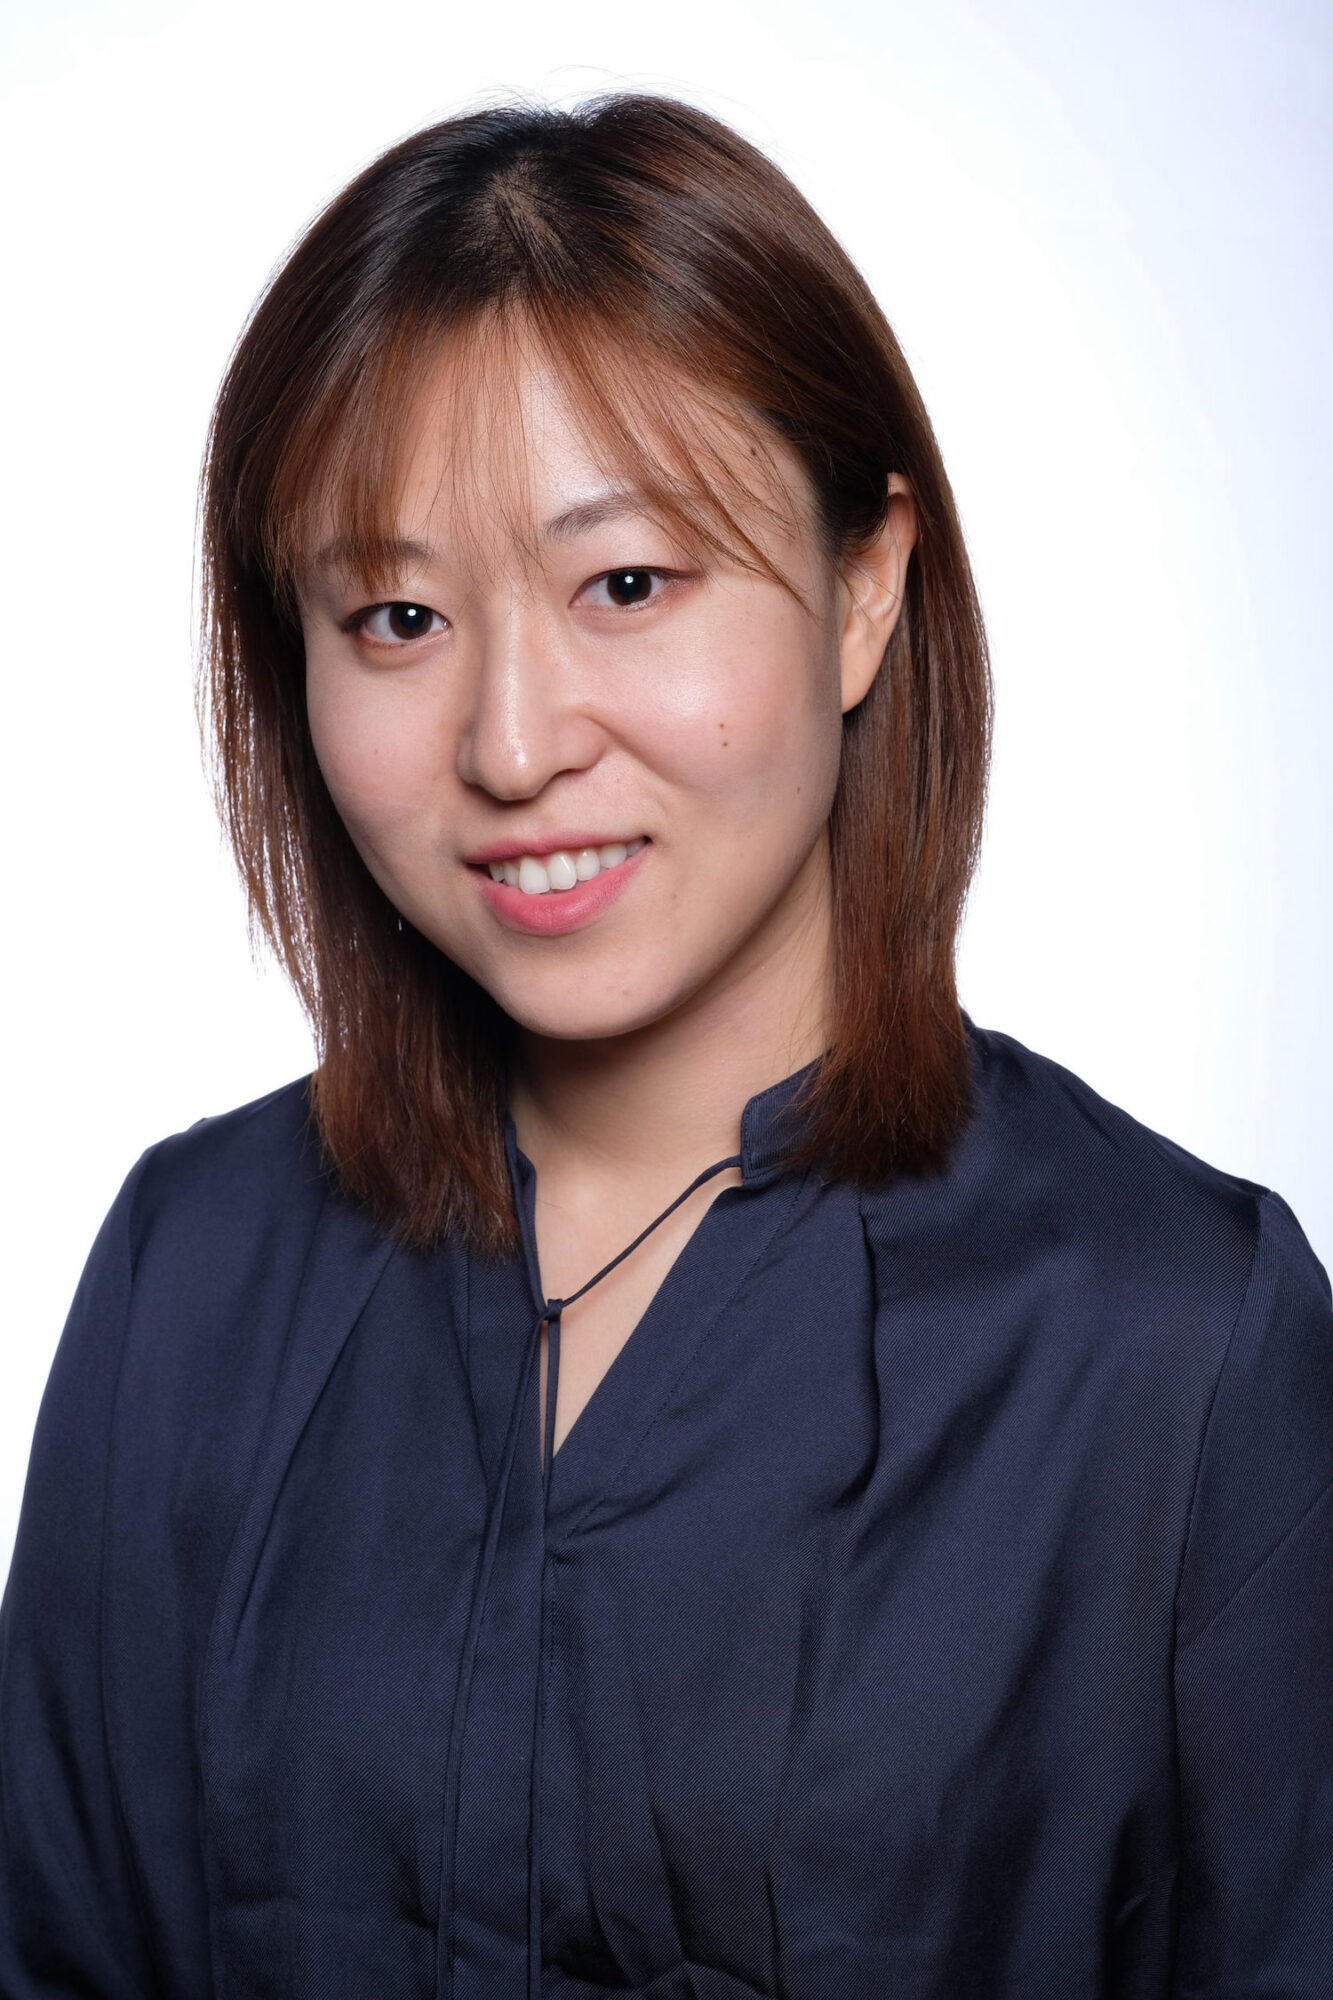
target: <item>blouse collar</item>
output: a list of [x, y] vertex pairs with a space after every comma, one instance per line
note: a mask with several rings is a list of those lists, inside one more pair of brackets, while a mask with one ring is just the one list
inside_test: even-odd
[[749, 1187], [765, 1185], [782, 1173], [784, 1155], [800, 1133], [800, 1107], [795, 1101], [804, 1083], [813, 1079], [821, 1058], [816, 1058], [792, 1074], [751, 1097], [742, 1113], [740, 1154], [743, 1186]]
[[[816, 1058], [797, 1071], [750, 1097], [742, 1110], [739, 1158], [744, 1187], [763, 1187], [781, 1174], [784, 1153], [799, 1133], [800, 1125], [799, 1108], [794, 1101], [803, 1083], [816, 1072], [821, 1058]], [[513, 1170], [526, 1158], [519, 1149], [512, 1115], [506, 1114], [506, 1150]]]
[[[742, 1112], [739, 1157], [744, 1187], [763, 1187], [784, 1172], [783, 1159], [802, 1129], [802, 1107], [796, 1100], [805, 1082], [813, 1079], [822, 1058], [816, 1058], [795, 1072], [752, 1096], [746, 1103]], [[979, 1031], [965, 1009], [959, 1009], [975, 1062]], [[512, 1165], [519, 1156], [512, 1117], [506, 1117], [506, 1146]]]

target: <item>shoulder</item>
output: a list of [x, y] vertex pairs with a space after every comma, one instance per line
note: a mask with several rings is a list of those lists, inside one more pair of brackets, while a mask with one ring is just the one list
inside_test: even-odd
[[1033, 1319], [1063, 1343], [1134, 1361], [1151, 1374], [1167, 1363], [1191, 1377], [1200, 1396], [1211, 1393], [1244, 1305], [1262, 1294], [1271, 1268], [1312, 1303], [1327, 1306], [1328, 1279], [1285, 1201], [1268, 1187], [1211, 1165], [1106, 1099], [1074, 1072], [1000, 1031], [979, 1028], [966, 1016], [975, 1089], [974, 1107], [944, 1174], [869, 1190], [862, 1207], [872, 1255], [911, 1284], [965, 1290], [977, 1302], [1022, 1296]]
[[901, 1317], [907, 1304], [929, 1306], [934, 1336], [928, 1366], [951, 1364], [1060, 1385], [1061, 1407], [1086, 1407], [1089, 1396], [1114, 1414], [1115, 1451], [1143, 1464], [1155, 1451], [1179, 1459], [1191, 1526], [1180, 1603], [1184, 1630], [1198, 1630], [1327, 1492], [1333, 1477], [1333, 1302], [1328, 1275], [1287, 1202], [1272, 1188], [1214, 1167], [1104, 1098], [1079, 1076], [1007, 1035], [967, 1021], [977, 1096], [946, 1171], [932, 1178], [887, 1183], [864, 1194], [861, 1210], [879, 1298]]
[[1161, 1382], [1178, 1364], [1195, 1381], [1204, 1425], [1196, 1486], [1189, 1597], [1194, 1612], [1216, 1602], [1333, 1479], [1333, 1297], [1329, 1277], [1290, 1206], [1277, 1190], [1216, 1168], [1104, 1099], [1077, 1075], [999, 1032], [971, 1029], [980, 1092], [973, 1136], [979, 1182], [992, 1188], [997, 1224], [1079, 1277], [1071, 1317], [1094, 1329], [1099, 1340], [1139, 1356]]
[[267, 1223], [289, 1224], [294, 1212], [317, 1209], [328, 1186], [310, 1116], [309, 1077], [303, 1077], [224, 1113], [202, 1117], [186, 1129], [159, 1140], [144, 1153], [132, 1173], [133, 1199], [129, 1225], [132, 1252], [137, 1256], [151, 1239], [167, 1236], [194, 1243]]
[[960, 1188], [991, 1216], [993, 1228], [1053, 1254], [1065, 1270], [1109, 1286], [1113, 1296], [1133, 1295], [1234, 1314], [1248, 1282], [1260, 1234], [1267, 1187], [1212, 1165], [1102, 1096], [1085, 1079], [1009, 1035], [968, 1025], [978, 1101], [957, 1159]]
[[1001, 1167], [1020, 1153], [1047, 1169], [1034, 1179], [1034, 1189], [1061, 1186], [1066, 1197], [1088, 1211], [1131, 1195], [1136, 1209], [1145, 1203], [1160, 1225], [1159, 1204], [1179, 1213], [1183, 1224], [1209, 1217], [1252, 1225], [1257, 1200], [1269, 1191], [1262, 1185], [1215, 1167], [1107, 1099], [1073, 1071], [1002, 1032], [967, 1022], [978, 1098], [973, 1137], [990, 1165]]
[[291, 1311], [322, 1220], [331, 1206], [339, 1210], [311, 1122], [307, 1077], [218, 1115], [209, 1116], [154, 1143], [140, 1156], [117, 1195], [87, 1262], [77, 1302], [93, 1336], [103, 1340], [114, 1316], [128, 1329], [127, 1362], [136, 1355], [167, 1356], [181, 1373], [211, 1347], [263, 1342]]
[[126, 1175], [88, 1253], [70, 1316], [75, 1321], [90, 1301], [101, 1301], [105, 1312], [113, 1292], [126, 1304], [144, 1266], [165, 1262], [194, 1272], [223, 1256], [239, 1262], [262, 1234], [290, 1234], [294, 1220], [318, 1215], [327, 1187], [310, 1121], [308, 1078], [301, 1078], [225, 1113], [207, 1117], [148, 1146]]
[[70, 1512], [65, 1495], [82, 1492], [90, 1533], [100, 1534], [100, 1511], [118, 1425], [125, 1464], [167, 1467], [175, 1438], [198, 1437], [209, 1423], [230, 1433], [237, 1456], [255, 1432], [273, 1373], [274, 1332], [289, 1318], [328, 1192], [308, 1127], [306, 1078], [150, 1145], [127, 1175], [89, 1250], [48, 1377], [33, 1446], [24, 1518], [40, 1542], [44, 1518], [58, 1525]]
[[311, 1123], [307, 1077], [221, 1114], [204, 1118], [148, 1147], [131, 1170], [93, 1247], [57, 1358], [57, 1369], [77, 1385], [84, 1428], [107, 1435], [119, 1519], [143, 1521], [173, 1509], [209, 1541], [217, 1520], [232, 1520], [274, 1397], [290, 1363], [298, 1307], [314, 1285], [321, 1305], [345, 1263], [349, 1243], [368, 1261], [380, 1252], [379, 1235], [331, 1186]]

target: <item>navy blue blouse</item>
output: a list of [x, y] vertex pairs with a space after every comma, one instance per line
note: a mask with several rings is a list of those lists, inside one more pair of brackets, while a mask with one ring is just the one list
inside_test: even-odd
[[1333, 1995], [1333, 1320], [1327, 1276], [1280, 1196], [1207, 1166], [1012, 1039], [967, 1023], [978, 1097], [947, 1174], [862, 1189], [780, 1167], [794, 1077], [749, 1101], [742, 1120], [742, 1185], [720, 1192], [543, 1476], [538, 1428], [532, 1168], [510, 1143], [525, 1253], [506, 1262], [397, 1248], [320, 1175], [302, 1082], [153, 1146], [133, 1169], [92, 1250], [44, 1396], [2, 1623], [0, 1992], [113, 2000], [594, 2000], [1121, 2000]]

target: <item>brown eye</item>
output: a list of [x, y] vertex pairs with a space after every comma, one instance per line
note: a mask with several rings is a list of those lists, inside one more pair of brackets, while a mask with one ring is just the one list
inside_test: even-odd
[[420, 636], [429, 629], [433, 613], [424, 606], [405, 602], [396, 602], [385, 607], [387, 626], [396, 638], [409, 639]]
[[644, 601], [650, 594], [655, 573], [647, 569], [624, 569], [608, 573], [605, 580], [608, 593], [615, 604], [624, 605]]
[[592, 578], [584, 585], [580, 595], [583, 600], [602, 610], [635, 609], [656, 604], [679, 578], [676, 572], [649, 566], [627, 566], [602, 572]]
[[350, 623], [350, 629], [363, 631], [369, 638], [383, 644], [410, 641], [444, 628], [444, 622], [438, 613], [423, 605], [406, 601], [392, 601], [357, 613]]

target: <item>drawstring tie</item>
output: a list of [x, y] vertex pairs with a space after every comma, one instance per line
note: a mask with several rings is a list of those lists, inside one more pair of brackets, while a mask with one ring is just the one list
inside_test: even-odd
[[[544, 1422], [542, 1477], [543, 1512], [545, 1516], [555, 1450], [554, 1441], [559, 1372], [560, 1332], [563, 1311], [595, 1286], [630, 1255], [664, 1221], [705, 1182], [741, 1162], [739, 1154], [719, 1161], [702, 1171], [648, 1226], [575, 1292], [562, 1299], [546, 1299], [539, 1310], [533, 1336], [534, 1345], [539, 1345], [542, 1324], [548, 1328], [548, 1360]], [[531, 1790], [529, 1804], [529, 1838], [528, 1991], [530, 2000], [538, 2000], [542, 1986], [541, 1941], [541, 1817], [538, 1790], [545, 1717], [544, 1685], [539, 1685], [534, 1717]], [[543, 1564], [539, 1634], [539, 1659], [545, 1661], [549, 1629], [549, 1581]]]
[[548, 1331], [548, 1358], [543, 1445], [543, 1495], [548, 1494], [554, 1450], [554, 1438], [559, 1364], [561, 1319], [564, 1310], [587, 1293], [628, 1257], [655, 1230], [702, 1185], [720, 1173], [742, 1164], [740, 1154], [718, 1161], [704, 1170], [651, 1222], [626, 1246], [577, 1290], [563, 1299], [546, 1299], [539, 1309], [532, 1338], [539, 1342], [543, 1323]]
[[[533, 1594], [532, 1728], [528, 1799], [526, 1907], [527, 1961], [523, 1990], [527, 2000], [540, 2000], [542, 1985], [541, 1942], [540, 1802], [538, 1791], [545, 1717], [544, 1661], [550, 1641], [552, 1573], [545, 1556], [545, 1527], [553, 1459], [562, 1312], [604, 1279], [705, 1182], [742, 1162], [739, 1153], [708, 1166], [637, 1236], [575, 1292], [562, 1299], [543, 1299], [534, 1246], [524, 1241], [530, 1291], [539, 1308], [524, 1349], [497, 1473], [487, 1511], [461, 1660], [445, 1785], [438, 1990], [449, 2000], [516, 2000], [515, 1986], [474, 1962], [465, 1968], [457, 1959], [456, 1891], [464, 1758], [473, 1680], [511, 1494], [515, 1497], [523, 1542], [513, 1550], [517, 1566], [509, 1581], [517, 1588], [525, 1576]], [[524, 1492], [534, 1468], [523, 1466], [528, 1400], [539, 1380], [541, 1328], [548, 1327], [548, 1375], [540, 1477], [531, 1487], [532, 1514], [526, 1512]], [[482, 1741], [497, 1723], [482, 1710]], [[498, 1889], [497, 1913], [503, 1906], [503, 1888]]]

